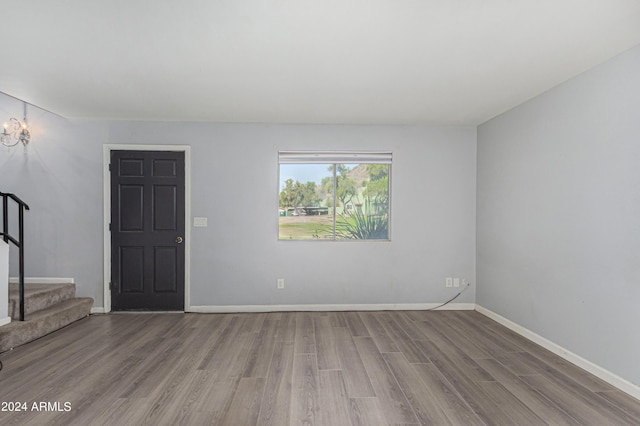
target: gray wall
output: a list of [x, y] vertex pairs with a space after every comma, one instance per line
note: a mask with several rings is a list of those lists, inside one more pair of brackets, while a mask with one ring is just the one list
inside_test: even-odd
[[[0, 189], [16, 193], [31, 205], [27, 225], [27, 276], [75, 277], [80, 295], [95, 297], [95, 306], [102, 306], [103, 212], [102, 144], [179, 144], [192, 146], [192, 216], [208, 216], [209, 228], [192, 228], [191, 255], [191, 305], [230, 305], [436, 303], [452, 297], [456, 291], [443, 286], [446, 275], [475, 279], [475, 225], [476, 127], [287, 125], [123, 122], [70, 122], [35, 108], [29, 116], [34, 135], [27, 157], [20, 150], [0, 151]], [[391, 149], [395, 155], [392, 173], [392, 242], [281, 242], [277, 240], [278, 179], [277, 153], [279, 149]], [[0, 95], [0, 110], [5, 116], [22, 114], [21, 103]], [[476, 291], [473, 287], [455, 302], [474, 303]], [[285, 290], [276, 290], [276, 278], [286, 278]], [[15, 262], [12, 257], [12, 275], [16, 274]]]
[[640, 49], [639, 46], [482, 125], [478, 128], [477, 253], [477, 303], [636, 384], [640, 384], [640, 342], [636, 328], [640, 321], [640, 203]]
[[[97, 306], [101, 306], [102, 267], [102, 143], [106, 142], [106, 125], [93, 123], [71, 123], [55, 115], [34, 107], [28, 107], [28, 118], [32, 139], [26, 156], [22, 147], [7, 148], [0, 145], [0, 191], [14, 193], [30, 205], [31, 210], [25, 213], [25, 273], [27, 277], [68, 277], [76, 279], [79, 295], [97, 297]], [[23, 109], [21, 102], [0, 94], [0, 122], [7, 121], [9, 117], [22, 118]], [[11, 246], [10, 269], [11, 276], [18, 276], [17, 249]], [[13, 219], [17, 216], [15, 208], [11, 213]], [[12, 232], [17, 233], [14, 220]]]
[[[399, 127], [248, 125], [152, 123], [112, 123], [109, 138], [111, 143], [188, 143], [192, 148], [192, 215], [209, 217], [209, 228], [192, 228], [192, 305], [317, 304], [408, 303], [443, 301], [450, 297], [452, 289], [444, 289], [444, 276], [475, 277], [475, 127]], [[392, 174], [392, 242], [297, 242], [277, 241], [278, 180], [277, 151], [289, 149], [391, 149], [394, 154]], [[276, 290], [277, 277], [285, 278], [285, 290]], [[460, 301], [473, 302], [475, 292], [471, 291]]]

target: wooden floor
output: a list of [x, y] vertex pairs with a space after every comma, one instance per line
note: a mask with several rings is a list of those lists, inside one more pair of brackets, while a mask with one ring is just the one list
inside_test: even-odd
[[121, 425], [153, 424], [220, 425], [432, 425], [443, 424], [466, 425], [496, 424], [507, 425], [640, 425], [640, 402], [474, 311], [394, 312], [321, 312], [242, 314], [120, 314], [93, 316], [39, 340], [0, 355], [4, 367], [0, 374], [0, 400], [3, 410], [16, 410], [16, 402], [26, 412], [0, 411], [0, 424]]

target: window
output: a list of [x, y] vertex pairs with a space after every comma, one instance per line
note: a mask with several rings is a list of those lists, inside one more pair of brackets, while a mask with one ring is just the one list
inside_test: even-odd
[[388, 152], [304, 152], [280, 151], [279, 159], [279, 240], [389, 240], [390, 180], [392, 153]]

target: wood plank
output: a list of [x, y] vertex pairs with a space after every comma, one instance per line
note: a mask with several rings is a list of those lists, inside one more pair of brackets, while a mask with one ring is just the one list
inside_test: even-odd
[[426, 337], [422, 332], [417, 325], [418, 321], [413, 320], [414, 315], [409, 315], [409, 313], [405, 311], [394, 311], [390, 313], [394, 319], [408, 336], [413, 340], [420, 340]]
[[240, 318], [243, 320], [242, 325], [240, 332], [243, 333], [257, 333], [262, 327], [263, 323], [266, 319], [268, 313], [262, 313], [250, 314], [244, 313], [246, 314], [239, 314]]
[[[184, 426], [209, 426], [216, 423], [213, 422], [217, 417], [216, 413], [207, 411], [191, 411], [182, 419], [180, 421], [177, 425]], [[136, 424], [134, 423], [122, 423], [125, 424]]]
[[[431, 361], [438, 370], [448, 381], [474, 412], [485, 424], [512, 424], [513, 420], [502, 411], [500, 405], [495, 403], [483, 389], [477, 385], [477, 381], [490, 381], [491, 377], [482, 377], [485, 375], [478, 372], [477, 368], [466, 365], [466, 361], [461, 359], [453, 360], [454, 355], [445, 353], [434, 347], [432, 352]], [[474, 360], [467, 359], [473, 364], [475, 364]]]
[[434, 425], [446, 425], [450, 424], [448, 417], [442, 408], [437, 402], [434, 396], [416, 374], [415, 371], [402, 353], [384, 353], [383, 357], [397, 381], [399, 385], [421, 424]]
[[349, 331], [345, 328], [332, 328], [336, 339], [336, 346], [339, 363], [343, 373], [342, 376], [344, 380], [348, 398], [361, 397], [373, 397], [375, 394], [368, 375], [354, 341]]
[[532, 375], [537, 374], [536, 370], [529, 365], [525, 361], [524, 362], [521, 355], [525, 352], [519, 352], [515, 353], [505, 353], [494, 356], [494, 359], [511, 372], [516, 375]]
[[450, 340], [463, 352], [473, 359], [477, 359], [490, 358], [505, 352], [503, 348], [485, 339], [481, 338], [475, 330], [468, 326], [468, 324], [460, 320], [458, 317], [450, 315], [446, 317], [434, 316], [431, 317], [435, 326], [440, 330], [442, 335], [446, 336], [450, 336]]
[[210, 419], [210, 424], [215, 424], [221, 421], [230, 406], [240, 380], [239, 377], [228, 378], [222, 377], [216, 371], [210, 370], [205, 372], [201, 370], [201, 374], [208, 373], [210, 378], [202, 389], [201, 393], [197, 395], [195, 400], [192, 405], [194, 411], [201, 412], [205, 412], [209, 413]]
[[[14, 398], [22, 398], [23, 394], [34, 394], [30, 383], [39, 383], [38, 388], [54, 387], [58, 386], [71, 387], [80, 380], [85, 380], [87, 372], [95, 376], [103, 374], [118, 367], [118, 362], [122, 362], [122, 357], [118, 357], [125, 345], [116, 341], [111, 345], [96, 341], [90, 337], [101, 335], [93, 329], [89, 339], [85, 342], [75, 323], [64, 329], [65, 333], [60, 330], [49, 336], [53, 337], [63, 335], [61, 339], [45, 338], [39, 339], [25, 346], [34, 348], [31, 352], [17, 360], [11, 356], [20, 352], [11, 351], [4, 354], [4, 368], [2, 372], [2, 379], [15, 384], [11, 387]], [[94, 369], [96, 353], [91, 350], [92, 346], [97, 346], [101, 349], [100, 353], [105, 359], [107, 365], [103, 365], [104, 370]], [[138, 345], [142, 344], [155, 345], [154, 339], [145, 337], [139, 329], [132, 337]], [[42, 361], [42, 354], [46, 354], [46, 361], [58, 367], [41, 371], [32, 367]], [[86, 352], [79, 347], [83, 344], [88, 346]], [[52, 346], [50, 342], [58, 342], [60, 345]], [[32, 354], [37, 354], [39, 358], [32, 358]], [[90, 353], [95, 357], [86, 357]], [[49, 353], [50, 349], [56, 352]], [[123, 341], [127, 341], [126, 337]]]
[[311, 313], [305, 312], [297, 312], [296, 315], [295, 348], [295, 353], [316, 353], [316, 340], [314, 330], [314, 326]]
[[289, 341], [279, 341], [275, 345], [265, 389], [261, 403], [261, 407], [258, 419], [258, 424], [266, 426], [271, 425], [276, 426], [290, 424], [290, 406], [292, 398], [292, 377], [294, 353], [294, 343]]
[[428, 358], [405, 331], [401, 324], [399, 324], [392, 313], [385, 313], [379, 318], [382, 325], [387, 331], [394, 341], [396, 345], [405, 355], [410, 363], [419, 363], [430, 362]]
[[329, 317], [317, 317], [313, 319], [315, 340], [316, 342], [315, 346], [317, 353], [318, 368], [321, 370], [336, 369], [340, 369], [340, 362], [337, 354], [336, 345], [336, 341], [331, 324], [331, 321]]
[[523, 349], [513, 344], [507, 339], [503, 333], [496, 333], [493, 328], [483, 327], [480, 322], [476, 321], [470, 316], [457, 315], [457, 312], [451, 312], [450, 310], [449, 315], [455, 315], [455, 321], [459, 321], [467, 325], [471, 331], [471, 335], [482, 337], [485, 347], [496, 347], [495, 351], [508, 352], [517, 352]]
[[343, 378], [343, 372], [338, 370], [318, 370], [318, 406], [317, 425], [341, 425], [350, 426], [349, 406], [349, 402]]
[[[637, 418], [633, 418], [610, 402], [600, 397], [593, 397], [597, 395], [589, 390], [573, 379], [562, 372], [552, 367], [528, 353], [518, 353], [519, 356], [539, 372], [540, 376], [542, 376], [555, 387], [554, 394], [558, 389], [570, 395], [590, 410], [599, 413], [608, 412], [609, 421], [614, 421], [620, 424], [637, 424]], [[531, 385], [531, 382], [535, 382], [538, 387], [536, 387], [541, 393], [549, 388], [545, 381], [538, 380], [535, 376], [522, 376], [523, 380]], [[599, 417], [593, 417], [594, 420]]]
[[87, 420], [81, 419], [78, 421], [85, 421], [85, 424], [98, 425], [102, 425], [106, 426], [116, 424], [138, 424], [144, 421], [144, 415], [149, 409], [149, 401], [145, 399], [131, 398], [117, 398], [111, 405], [105, 404], [105, 409], [102, 413], [98, 414], [88, 411], [87, 413], [94, 416]]
[[262, 378], [249, 377], [251, 378], [241, 378], [230, 406], [222, 420], [220, 425], [227, 426], [245, 425], [249, 426], [257, 424], [259, 411], [266, 380]]
[[518, 425], [547, 425], [547, 423], [538, 416], [505, 388], [500, 382], [479, 382], [478, 385], [493, 402], [500, 407], [501, 411], [507, 415], [512, 420], [511, 424]]
[[576, 420], [581, 424], [586, 425], [591, 424], [595, 425], [618, 424], [630, 424], [618, 421], [606, 415], [600, 413], [588, 404], [587, 404], [574, 394], [567, 392], [562, 388], [557, 386], [546, 378], [539, 375], [527, 375], [520, 378], [528, 385], [546, 398], [555, 402], [570, 416]]
[[539, 345], [529, 340], [517, 333], [503, 326], [494, 320], [487, 317], [476, 311], [465, 311], [465, 315], [458, 315], [458, 318], [464, 321], [470, 322], [484, 329], [488, 332], [494, 333], [498, 335], [503, 339], [509, 342], [515, 351], [520, 351], [525, 352], [530, 351], [534, 351], [541, 348]]
[[[59, 421], [72, 422], [96, 402], [96, 400], [102, 399], [106, 396], [111, 396], [111, 401], [116, 398], [122, 389], [122, 384], [127, 382], [131, 377], [135, 377], [146, 368], [142, 358], [135, 356], [131, 356], [121, 362], [114, 369], [106, 368], [94, 369], [99, 372], [93, 378], [100, 385], [88, 389], [77, 397], [73, 402], [74, 409], [68, 413], [64, 413], [64, 421], [61, 415]], [[177, 341], [173, 340], [171, 349], [177, 349]]]
[[345, 312], [343, 314], [346, 321], [346, 324], [351, 333], [352, 336], [357, 337], [370, 337], [369, 331], [362, 321], [358, 313], [354, 312]]
[[433, 395], [436, 397], [436, 402], [444, 411], [452, 424], [467, 425], [484, 425], [485, 423], [474, 412], [448, 381], [443, 376], [435, 365], [430, 364], [412, 364], [413, 369]]
[[296, 330], [296, 318], [297, 314], [294, 312], [283, 312], [280, 318], [276, 335], [274, 340], [281, 341], [292, 342], [295, 340]]
[[329, 312], [329, 317], [331, 321], [331, 326], [334, 327], [346, 327], [347, 325], [345, 318], [345, 315], [348, 313], [342, 312]]
[[378, 398], [350, 398], [350, 406], [349, 417], [353, 426], [386, 426], [389, 424], [386, 419], [384, 414], [380, 406]]
[[371, 338], [365, 337], [353, 338], [369, 376], [373, 387], [379, 401], [380, 406], [388, 422], [392, 424], [405, 423], [417, 423], [418, 421], [411, 406], [407, 400], [377, 347]]
[[298, 425], [307, 425], [312, 426], [318, 423], [318, 372], [316, 354], [295, 354], [293, 362], [292, 399], [290, 423]]
[[[433, 320], [429, 321], [416, 322], [416, 325], [422, 332], [425, 337], [425, 340], [417, 340], [416, 343], [420, 346], [422, 351], [429, 359], [431, 356], [429, 347], [437, 347], [441, 352], [448, 353], [454, 353], [452, 354], [460, 353], [460, 348], [440, 329], [435, 325]], [[428, 344], [417, 342], [429, 342]]]
[[243, 328], [243, 319], [238, 317], [238, 321], [234, 323], [233, 320], [223, 332], [221, 336], [214, 344], [213, 348], [205, 357], [198, 367], [198, 369], [212, 369], [219, 373], [220, 377], [231, 378], [239, 378], [242, 374], [252, 343], [256, 336], [256, 333], [247, 333]]
[[369, 334], [373, 339], [376, 345], [381, 352], [398, 352], [399, 349], [391, 337], [377, 319], [376, 313], [368, 312], [361, 312], [359, 315]]
[[275, 337], [277, 330], [278, 321], [266, 320], [263, 322], [259, 333], [254, 340], [248, 354], [246, 363], [242, 377], [266, 377], [268, 373], [268, 369], [273, 353], [275, 342]]
[[477, 360], [477, 362], [511, 393], [515, 397], [533, 411], [545, 422], [549, 424], [554, 424], [579, 425], [580, 423], [561, 409], [552, 401], [537, 392], [517, 376], [505, 368], [498, 361], [491, 359]]
[[[218, 354], [211, 360], [217, 364], [213, 364], [212, 374], [206, 376], [203, 370], [195, 367], [199, 364], [190, 362], [188, 358], [173, 362], [165, 366], [161, 365], [157, 366], [170, 373], [165, 375], [165, 380], [152, 392], [144, 396], [154, 402], [145, 417], [145, 421], [156, 423], [163, 419], [176, 423], [191, 409], [198, 409], [207, 404], [207, 409], [211, 409], [210, 401], [200, 399], [196, 391], [200, 389], [204, 395], [208, 394], [207, 390], [209, 381], [220, 382], [226, 384], [226, 389], [216, 388], [222, 391], [211, 400], [220, 402], [219, 416], [223, 416], [228, 410], [230, 405], [237, 393], [241, 374], [251, 340], [255, 333], [248, 333], [242, 328], [245, 318], [240, 317], [241, 321], [238, 324], [236, 340], [237, 344]], [[228, 355], [229, 359], [224, 358], [219, 368], [217, 363], [221, 361], [220, 354]]]
[[[185, 392], [185, 397], [180, 408], [183, 414], [175, 417], [175, 421], [179, 423], [182, 420], [189, 417], [192, 412], [198, 412], [207, 404], [203, 404], [202, 397], [204, 395], [209, 395], [210, 389], [211, 389], [210, 385], [215, 382], [216, 373], [210, 370], [195, 370], [195, 374], [192, 380], [188, 391]], [[211, 412], [207, 411], [210, 419], [215, 415], [215, 411]], [[235, 380], [230, 383], [235, 384]], [[214, 405], [212, 404], [207, 407], [211, 407]]]
[[209, 369], [211, 365], [215, 363], [214, 358], [216, 357], [221, 358], [220, 352], [230, 347], [239, 331], [241, 324], [241, 320], [235, 315], [231, 315], [228, 322], [221, 331], [216, 341], [210, 348], [208, 353], [202, 360], [198, 368], [201, 370]]
[[[142, 365], [144, 369], [128, 380], [128, 385], [124, 387], [119, 396], [122, 398], [136, 398], [145, 397], [159, 387], [165, 381], [166, 376], [157, 374], [158, 368], [165, 366], [169, 367], [173, 370], [174, 365], [176, 361], [176, 352], [171, 350], [163, 350], [159, 347], [153, 348], [144, 348], [144, 352], [149, 354]], [[181, 365], [190, 367], [199, 365], [206, 355], [211, 345], [213, 345], [217, 339], [221, 330], [212, 329], [210, 334], [205, 327], [189, 333], [189, 338], [182, 340], [175, 340], [177, 346], [176, 351], [187, 348], [192, 348], [191, 350], [185, 351], [180, 359]]]
[[616, 389], [616, 390], [595, 393], [625, 413], [632, 418], [639, 419], [640, 424], [640, 401]]
[[532, 355], [554, 369], [559, 371], [584, 387], [594, 392], [605, 391], [609, 391], [616, 388], [595, 376], [590, 374], [586, 374], [585, 370], [579, 367], [543, 348], [539, 347], [537, 351], [527, 351]]
[[[175, 424], [191, 409], [193, 404], [192, 395], [190, 391], [193, 387], [193, 383], [202, 372], [194, 368], [187, 373], [183, 373], [173, 374], [171, 378], [165, 381], [160, 388], [144, 399], [146, 400], [147, 404], [145, 404], [147, 408], [141, 416], [145, 421], [153, 424], [157, 424], [163, 421]], [[78, 419], [80, 423], [87, 424], [91, 424], [91, 418], [87, 416], [86, 420]], [[189, 403], [185, 402], [189, 399]]]

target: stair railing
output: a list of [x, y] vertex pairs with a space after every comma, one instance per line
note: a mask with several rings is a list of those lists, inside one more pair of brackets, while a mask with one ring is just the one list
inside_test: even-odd
[[[2, 197], [2, 232], [0, 235], [6, 243], [11, 242], [18, 248], [19, 254], [19, 311], [20, 321], [24, 321], [24, 210], [31, 210], [26, 203], [13, 194], [0, 192], [0, 196]], [[17, 203], [18, 207], [18, 239], [12, 237], [9, 233], [8, 202], [10, 199]]]

